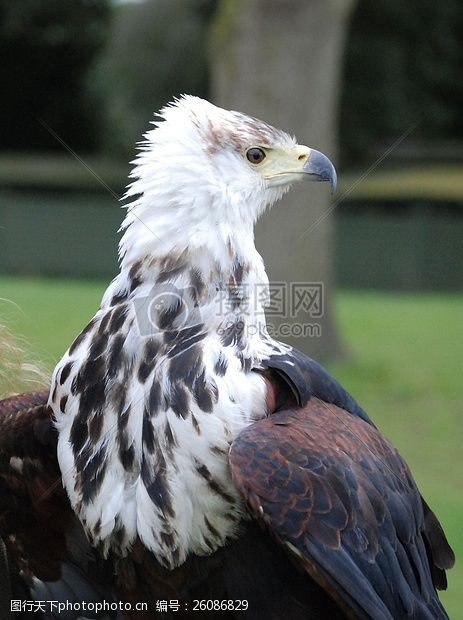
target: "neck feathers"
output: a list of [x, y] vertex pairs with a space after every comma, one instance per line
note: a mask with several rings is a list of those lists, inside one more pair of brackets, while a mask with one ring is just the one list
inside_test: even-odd
[[199, 325], [207, 326], [208, 333], [216, 333], [224, 346], [235, 345], [251, 360], [259, 358], [266, 339], [266, 327], [264, 309], [268, 296], [268, 280], [261, 257], [255, 250], [245, 259], [234, 253], [230, 245], [226, 253], [226, 259], [222, 256], [220, 261], [211, 259], [208, 247], [198, 250], [175, 253], [162, 257], [145, 256], [130, 264], [123, 264], [120, 273], [106, 292], [103, 305], [111, 306], [126, 300], [131, 301], [135, 307], [137, 323], [141, 334], [147, 336], [187, 329]]

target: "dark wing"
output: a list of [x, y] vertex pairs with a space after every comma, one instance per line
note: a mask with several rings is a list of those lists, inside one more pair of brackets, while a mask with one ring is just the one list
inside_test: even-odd
[[304, 407], [313, 395], [327, 403], [331, 403], [360, 418], [371, 424], [373, 424], [365, 411], [334, 377], [327, 372], [320, 364], [295, 348], [290, 347], [286, 354], [279, 353], [272, 355], [262, 363], [263, 367], [278, 375], [281, 381], [285, 383], [290, 390], [294, 399], [300, 407]]
[[435, 517], [423, 501], [407, 466], [395, 449], [372, 425], [336, 406], [312, 397], [304, 408], [281, 411], [255, 423], [242, 432], [231, 446], [230, 463], [233, 480], [246, 499], [252, 513], [261, 520], [306, 572], [330, 594], [350, 618], [383, 620], [448, 618], [438, 599], [435, 588], [445, 586], [445, 570], [453, 565], [454, 556]]
[[[113, 579], [112, 571], [107, 575], [107, 567], [94, 555], [81, 527], [70, 507], [61, 482], [61, 476], [56, 455], [57, 435], [47, 407], [48, 391], [44, 391], [22, 394], [0, 401], [0, 536], [7, 550], [9, 565], [2, 572], [9, 572], [10, 580], [8, 587], [12, 599], [31, 601], [36, 600], [82, 602], [111, 601], [110, 584]], [[32, 610], [28, 615], [27, 611], [19, 617], [36, 617]], [[42, 617], [51, 618], [63, 616], [50, 614]], [[104, 614], [90, 615], [88, 617], [102, 617]], [[75, 617], [82, 615], [76, 611]], [[74, 617], [69, 613], [66, 618]]]

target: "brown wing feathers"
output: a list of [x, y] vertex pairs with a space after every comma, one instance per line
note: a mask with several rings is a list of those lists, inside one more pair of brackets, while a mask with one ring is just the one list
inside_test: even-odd
[[304, 409], [280, 411], [246, 429], [233, 444], [230, 456], [231, 471], [235, 483], [245, 496], [252, 511], [293, 554], [315, 580], [328, 590], [345, 610], [360, 618], [447, 618], [433, 587], [443, 585], [442, 569], [452, 566], [453, 555], [435, 517], [423, 503], [409, 470], [393, 446], [370, 424], [334, 405], [312, 398]]
[[63, 530], [71, 515], [62, 488], [56, 456], [56, 434], [46, 406], [49, 393], [45, 390], [11, 397], [0, 402], [0, 533], [5, 542], [10, 556], [25, 575], [35, 575], [42, 579], [58, 579], [60, 574], [59, 563], [66, 556]]

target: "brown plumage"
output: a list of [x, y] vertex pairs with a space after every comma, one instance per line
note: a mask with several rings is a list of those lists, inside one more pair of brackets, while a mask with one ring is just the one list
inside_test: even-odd
[[56, 434], [46, 405], [48, 390], [15, 395], [0, 402], [0, 460], [1, 464], [0, 479], [0, 531], [14, 565], [22, 571], [27, 582], [34, 576], [47, 581], [60, 578], [59, 564], [65, 556], [64, 537], [69, 509], [62, 489], [56, 455]]
[[[353, 618], [388, 617], [401, 618], [406, 610], [410, 617], [445, 617], [433, 587], [446, 588], [445, 570], [453, 565], [454, 557], [437, 520], [421, 497], [407, 465], [387, 439], [370, 424], [334, 405], [313, 397], [304, 408], [284, 410], [254, 424], [242, 432], [231, 448], [230, 463], [234, 482], [246, 498], [253, 515], [264, 524], [289, 551], [300, 566], [335, 599], [348, 616]], [[374, 588], [364, 587], [368, 579]]]

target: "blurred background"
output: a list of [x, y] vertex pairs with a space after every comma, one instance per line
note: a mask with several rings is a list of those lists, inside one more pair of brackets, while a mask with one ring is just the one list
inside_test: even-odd
[[[23, 340], [23, 362], [34, 359], [48, 372], [96, 309], [107, 284], [117, 271], [117, 231], [123, 216], [119, 203], [136, 146], [156, 110], [180, 93], [192, 93], [261, 118], [297, 135], [299, 141], [321, 150], [336, 161], [340, 179], [338, 193], [330, 199], [325, 188], [316, 184], [295, 190], [258, 225], [257, 242], [273, 282], [323, 283], [323, 316], [316, 319], [321, 329], [310, 339], [289, 339], [330, 368], [407, 458], [426, 498], [439, 516], [460, 559], [463, 552], [463, 455], [461, 365], [463, 334], [463, 4], [458, 0], [252, 0], [147, 0], [143, 3], [103, 0], [0, 0], [0, 323]], [[459, 562], [449, 576], [450, 590], [442, 595], [452, 618], [463, 618], [463, 568]], [[16, 372], [0, 380], [0, 394], [26, 386]], [[0, 364], [21, 353], [2, 347]]]

